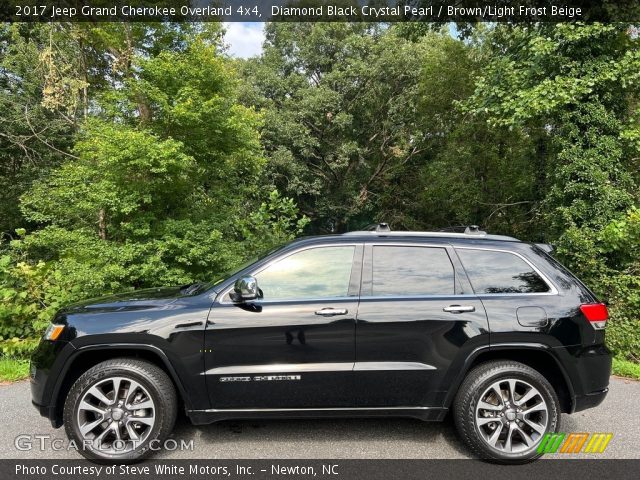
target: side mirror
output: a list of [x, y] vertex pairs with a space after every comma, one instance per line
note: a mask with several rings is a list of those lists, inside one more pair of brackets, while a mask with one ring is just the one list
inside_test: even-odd
[[234, 290], [230, 296], [232, 301], [236, 303], [242, 303], [242, 302], [254, 300], [260, 297], [260, 291], [257, 284], [257, 280], [253, 277], [249, 276], [245, 276], [237, 280], [234, 285]]

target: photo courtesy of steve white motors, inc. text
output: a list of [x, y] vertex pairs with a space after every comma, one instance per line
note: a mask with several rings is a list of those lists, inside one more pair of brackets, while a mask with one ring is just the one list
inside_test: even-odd
[[164, 463], [152, 465], [85, 465], [57, 464], [53, 462], [49, 465], [38, 466], [19, 464], [15, 464], [15, 476], [34, 476], [72, 478], [87, 476], [94, 476], [100, 478], [111, 477], [126, 477], [141, 478], [155, 476], [212, 476], [221, 477], [238, 476], [242, 477], [263, 474], [271, 477], [276, 476], [322, 477], [331, 476], [336, 477], [340, 475], [340, 465], [336, 463], [320, 463], [312, 465], [282, 465], [277, 463], [261, 465], [235, 464], [222, 465], [193, 463], [183, 464]]

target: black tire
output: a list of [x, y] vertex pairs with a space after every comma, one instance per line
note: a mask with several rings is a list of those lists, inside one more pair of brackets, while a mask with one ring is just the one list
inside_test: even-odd
[[[476, 456], [494, 463], [513, 464], [526, 463], [541, 457], [536, 448], [546, 433], [557, 432], [560, 427], [560, 407], [557, 395], [550, 383], [536, 370], [522, 363], [506, 360], [499, 360], [481, 364], [469, 372], [458, 390], [453, 407], [455, 424], [462, 439]], [[522, 405], [518, 404], [519, 399], [523, 399], [526, 393], [527, 385], [534, 388], [546, 404], [546, 414], [536, 412], [524, 415], [534, 415], [533, 420], [537, 427], [542, 429], [538, 423], [547, 425], [543, 432], [537, 432], [524, 423], [520, 416], [510, 421], [506, 419], [506, 411], [508, 407], [510, 417], [516, 415], [514, 405], [526, 411], [526, 402]], [[516, 380], [517, 387], [525, 393], [519, 397], [516, 392], [516, 402], [510, 402], [508, 379]], [[481, 398], [487, 400], [496, 398], [495, 405], [504, 409], [495, 413], [479, 405]], [[507, 436], [511, 437], [523, 451], [510, 452], [506, 441]], [[490, 388], [498, 382], [506, 382], [498, 384], [500, 391], [504, 392], [500, 387], [506, 387], [507, 399], [498, 397], [497, 390]], [[495, 414], [496, 421], [479, 426], [489, 415], [493, 420]], [[496, 433], [496, 447], [491, 446], [492, 433]], [[537, 395], [530, 402], [543, 403]], [[534, 441], [530, 445], [526, 443], [525, 436]], [[521, 435], [519, 431], [525, 431], [526, 435]], [[510, 435], [512, 428], [517, 431]], [[495, 402], [488, 402], [492, 407]], [[477, 422], [476, 417], [482, 417]]]
[[[94, 461], [109, 463], [132, 463], [140, 460], [154, 449], [160, 448], [172, 430], [177, 416], [177, 395], [172, 381], [162, 369], [151, 363], [137, 359], [125, 358], [116, 358], [99, 363], [82, 374], [70, 389], [64, 404], [64, 424], [67, 435], [78, 447], [78, 451], [85, 457]], [[99, 436], [93, 431], [102, 432], [112, 427], [113, 433], [106, 433], [108, 439], [116, 436], [115, 430], [121, 425], [119, 432], [129, 443], [127, 449], [112, 441], [112, 450], [118, 451], [109, 451], [86, 444], [87, 438], [80, 433], [80, 416], [92, 411], [80, 407], [81, 401], [88, 399], [99, 405], [99, 409], [108, 409], [109, 415], [98, 414], [85, 424], [96, 422], [97, 426], [88, 435]], [[153, 401], [151, 408], [144, 410], [127, 410], [127, 398], [123, 399], [126, 407], [118, 408], [118, 396], [108, 392], [105, 397], [115, 403], [101, 402], [94, 396], [86, 397], [89, 390], [98, 385], [102, 393], [110, 381], [114, 391], [123, 391], [127, 397], [131, 395]], [[153, 425], [146, 426], [136, 421], [138, 414], [153, 416]], [[129, 427], [133, 430], [143, 429], [143, 434], [139, 435], [139, 440], [132, 439], [128, 432]], [[123, 385], [122, 390], [116, 387], [113, 379], [118, 379], [118, 385]], [[128, 417], [120, 421], [123, 409]], [[132, 409], [142, 404], [132, 403]], [[132, 420], [132, 424], [127, 426], [127, 420]], [[113, 414], [118, 409], [117, 418]], [[132, 386], [138, 384], [137, 390]]]

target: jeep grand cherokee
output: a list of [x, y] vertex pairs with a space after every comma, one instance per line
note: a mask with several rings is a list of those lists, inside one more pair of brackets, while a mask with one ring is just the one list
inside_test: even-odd
[[572, 413], [598, 405], [607, 394], [611, 360], [603, 341], [608, 310], [586, 286], [548, 254], [549, 248], [467, 228], [466, 233], [391, 232], [384, 224], [374, 230], [299, 239], [210, 284], [143, 290], [71, 305], [57, 313], [33, 356], [31, 366], [33, 404], [57, 427], [62, 425], [85, 457], [127, 463], [141, 458], [170, 434], [180, 405], [195, 425], [227, 419], [276, 417], [405, 416], [432, 421], [441, 420], [451, 411], [462, 439], [476, 456], [499, 462], [524, 462], [538, 457], [537, 448], [545, 433], [559, 430], [561, 412]]

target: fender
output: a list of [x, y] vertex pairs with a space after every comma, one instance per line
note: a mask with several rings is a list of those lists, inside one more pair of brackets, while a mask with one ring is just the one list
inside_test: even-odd
[[509, 343], [500, 343], [481, 346], [475, 349], [465, 358], [461, 368], [458, 369], [458, 374], [452, 380], [448, 391], [444, 401], [444, 407], [450, 408], [454, 398], [461, 384], [474, 362], [480, 355], [488, 352], [533, 350], [538, 352], [542, 351], [551, 358], [562, 375], [568, 388], [571, 401], [571, 411], [573, 411], [575, 404], [575, 394], [572, 382], [565, 369], [554, 352], [553, 348], [546, 344], [530, 342], [511, 342]]
[[58, 397], [61, 388], [70, 367], [79, 355], [88, 351], [99, 350], [116, 350], [120, 349], [152, 351], [161, 359], [171, 378], [177, 387], [187, 409], [191, 409], [191, 400], [185, 389], [181, 380], [167, 356], [163, 350], [156, 346], [148, 344], [128, 343], [114, 343], [110, 344], [104, 344], [88, 345], [80, 347], [74, 347], [75, 349], [67, 358], [64, 365], [60, 371], [52, 390], [51, 398], [52, 402], [51, 408], [52, 416], [56, 406], [54, 402]]

